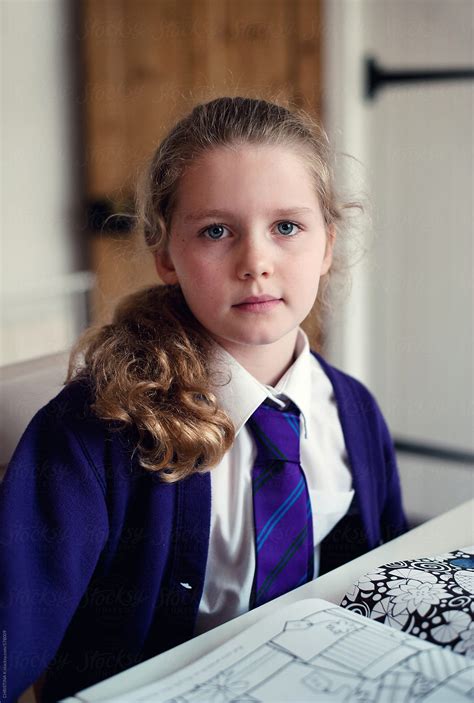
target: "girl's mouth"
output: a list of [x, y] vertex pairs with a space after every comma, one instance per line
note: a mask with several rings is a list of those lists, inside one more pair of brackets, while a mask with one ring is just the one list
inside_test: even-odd
[[251, 312], [255, 313], [264, 312], [271, 310], [283, 301], [280, 299], [267, 300], [267, 301], [247, 303], [242, 303], [238, 305], [232, 306], [236, 309], [243, 312]]

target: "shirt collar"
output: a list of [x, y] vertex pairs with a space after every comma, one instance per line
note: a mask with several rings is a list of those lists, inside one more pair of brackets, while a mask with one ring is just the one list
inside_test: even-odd
[[[237, 436], [249, 418], [267, 397], [283, 394], [292, 401], [299, 409], [303, 418], [305, 433], [306, 438], [308, 431], [308, 423], [312, 393], [310, 381], [313, 361], [310, 349], [308, 337], [302, 328], [298, 328], [295, 350], [296, 359], [274, 387], [268, 386], [260, 382], [251, 374], [232, 356], [221, 345], [217, 344], [214, 362], [214, 368], [218, 373], [218, 383], [212, 387], [220, 406], [229, 416], [233, 422]], [[225, 371], [221, 376], [220, 371]]]

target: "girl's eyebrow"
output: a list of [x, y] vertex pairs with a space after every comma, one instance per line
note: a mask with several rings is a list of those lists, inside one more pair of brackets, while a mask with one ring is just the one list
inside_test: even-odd
[[[182, 219], [186, 223], [194, 223], [205, 219], [214, 218], [231, 218], [235, 215], [230, 211], [212, 209], [214, 210], [199, 210], [188, 214]], [[278, 209], [269, 212], [266, 214], [276, 217], [284, 217], [314, 213], [314, 209], [312, 208], [301, 206], [303, 207], [297, 207]]]

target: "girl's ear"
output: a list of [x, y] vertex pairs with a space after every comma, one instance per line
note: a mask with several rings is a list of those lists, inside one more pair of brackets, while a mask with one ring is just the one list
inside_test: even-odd
[[173, 284], [178, 283], [178, 278], [172, 261], [168, 251], [166, 250], [159, 252], [155, 252], [154, 255], [155, 266], [159, 277], [165, 284]]
[[325, 253], [323, 259], [321, 271], [321, 276], [327, 273], [331, 267], [333, 255], [333, 251], [336, 238], [336, 228], [334, 223], [327, 226], [326, 243]]

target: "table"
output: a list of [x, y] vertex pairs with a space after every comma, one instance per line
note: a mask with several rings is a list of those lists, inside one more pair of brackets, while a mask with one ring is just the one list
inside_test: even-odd
[[338, 605], [347, 591], [360, 576], [378, 566], [394, 561], [436, 555], [458, 548], [474, 544], [474, 500], [469, 500], [451, 511], [431, 520], [401, 536], [285, 595], [280, 597], [169, 650], [63, 700], [62, 703], [97, 703], [103, 699], [131, 691], [173, 673], [208, 653], [272, 612], [276, 608], [307, 598], [321, 598]]

